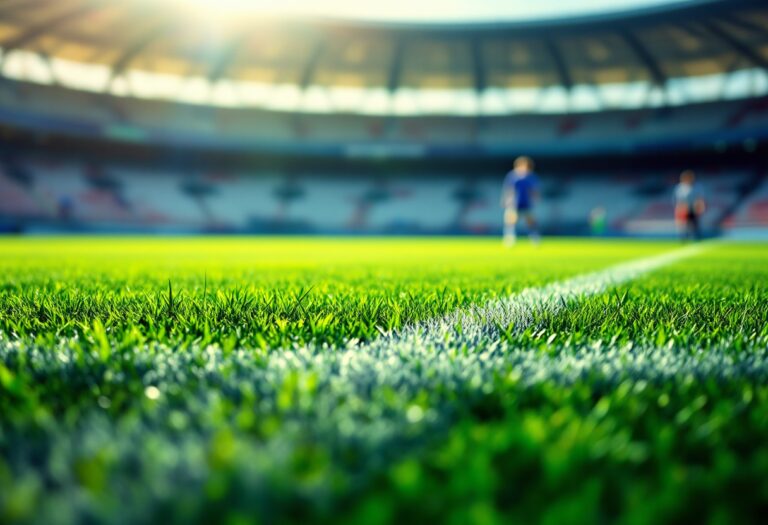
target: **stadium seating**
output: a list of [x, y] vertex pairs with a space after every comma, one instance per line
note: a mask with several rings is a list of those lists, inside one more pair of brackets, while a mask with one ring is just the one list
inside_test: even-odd
[[[381, 182], [368, 174], [267, 170], [213, 172], [149, 165], [123, 165], [118, 162], [97, 166], [79, 162], [32, 158], [8, 158], [0, 166], [0, 217], [37, 223], [154, 229], [250, 231], [393, 232], [409, 233], [492, 232], [501, 229], [499, 173], [474, 173], [467, 178], [435, 179], [419, 174], [400, 173]], [[254, 109], [230, 109], [119, 97], [5, 80], [0, 83], [0, 118], [22, 118], [45, 128], [49, 119], [61, 119], [68, 126], [82, 125], [107, 132], [122, 127], [177, 141], [196, 140], [198, 145], [208, 140], [304, 146], [404, 145], [445, 148], [466, 147], [485, 149], [555, 145], [560, 149], [610, 143], [619, 147], [694, 137], [703, 130], [748, 133], [768, 129], [768, 98], [635, 110], [575, 114], [487, 116], [471, 118], [455, 116], [387, 117], [346, 114], [296, 114]], [[538, 216], [544, 230], [556, 233], [588, 233], [590, 212], [604, 209], [610, 233], [670, 234], [675, 231], [671, 193], [677, 173], [576, 173], [554, 175], [545, 181]], [[700, 172], [700, 182], [709, 203], [701, 224], [708, 230], [767, 224], [768, 183], [741, 202], [750, 172]]]
[[730, 230], [741, 228], [764, 228], [768, 227], [768, 178], [764, 177], [757, 189], [748, 196], [734, 213], [727, 217], [724, 223], [725, 227]]
[[24, 219], [45, 216], [45, 208], [36, 200], [34, 190], [21, 182], [11, 177], [7, 172], [7, 168], [3, 167], [0, 171], [0, 212], [3, 216], [16, 217]]
[[97, 94], [28, 83], [13, 82], [5, 80], [0, 80], [0, 108], [10, 109], [16, 112], [23, 112], [39, 117], [46, 117], [50, 116], [67, 119], [74, 122], [95, 123], [107, 123], [115, 119], [115, 115], [107, 103], [108, 97]]
[[[381, 180], [365, 173], [336, 174], [325, 171], [234, 170], [224, 171], [185, 170], [152, 165], [95, 164], [37, 158], [9, 158], [0, 162], [0, 218], [20, 220], [26, 224], [61, 227], [128, 228], [144, 230], [289, 232], [468, 233], [491, 233], [501, 230], [500, 175], [481, 172], [471, 177], [432, 177], [412, 172]], [[536, 213], [544, 231], [551, 233], [588, 233], [590, 212], [598, 208], [605, 210], [609, 234], [674, 234], [672, 188], [676, 182], [676, 173], [597, 173], [583, 172], [545, 178], [542, 187], [542, 201]], [[745, 171], [709, 171], [699, 172], [699, 181], [709, 206], [701, 222], [706, 231], [715, 231], [721, 226], [768, 225], [768, 181], [742, 201], [742, 195], [753, 175]]]
[[711, 134], [740, 132], [764, 134], [768, 123], [768, 98], [745, 101], [724, 101], [683, 106], [624, 111], [606, 111], [567, 115], [527, 114], [470, 118], [459, 116], [385, 117], [348, 114], [300, 114], [244, 108], [233, 109], [104, 95], [36, 84], [3, 80], [0, 84], [0, 122], [13, 116], [15, 124], [24, 118], [38, 126], [46, 127], [46, 119], [63, 119], [71, 126], [90, 125], [102, 130], [125, 126], [178, 141], [195, 139], [195, 145], [230, 141], [234, 144], [261, 142], [267, 144], [282, 143], [297, 146], [316, 144], [397, 143], [458, 146], [479, 145], [491, 148], [519, 145], [529, 148], [549, 145], [599, 148], [603, 146], [622, 147], [638, 142], [660, 143], [667, 140], [695, 137], [704, 132]]

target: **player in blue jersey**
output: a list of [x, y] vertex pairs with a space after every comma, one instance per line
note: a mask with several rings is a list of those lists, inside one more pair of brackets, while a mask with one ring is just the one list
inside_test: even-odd
[[527, 224], [530, 237], [534, 243], [538, 243], [539, 235], [533, 211], [534, 205], [538, 197], [538, 179], [533, 170], [534, 166], [532, 159], [523, 155], [515, 160], [514, 167], [505, 177], [502, 189], [502, 206], [504, 210], [504, 245], [511, 246], [516, 241], [516, 227], [519, 219], [524, 218]]

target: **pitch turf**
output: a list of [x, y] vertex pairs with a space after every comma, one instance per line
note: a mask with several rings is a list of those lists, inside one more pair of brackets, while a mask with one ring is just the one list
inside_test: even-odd
[[[615, 265], [679, 250], [673, 243], [549, 241], [537, 249], [524, 243], [505, 251], [496, 240], [144, 239], [37, 239], [0, 239], [0, 522], [268, 522], [388, 523], [430, 520], [449, 523], [688, 522], [750, 522], [768, 509], [768, 245], [710, 244], [700, 252], [610, 286]], [[602, 278], [600, 287], [570, 297], [568, 279], [586, 273]], [[515, 294], [532, 286], [541, 291], [525, 300]], [[437, 331], [433, 319], [449, 319]]]

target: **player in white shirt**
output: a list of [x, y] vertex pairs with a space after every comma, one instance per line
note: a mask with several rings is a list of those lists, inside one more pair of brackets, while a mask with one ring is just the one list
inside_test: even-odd
[[679, 183], [675, 189], [675, 218], [682, 240], [691, 239], [698, 240], [701, 236], [699, 223], [700, 217], [705, 211], [705, 203], [702, 192], [695, 182], [695, 173], [691, 170], [686, 170], [681, 174]]

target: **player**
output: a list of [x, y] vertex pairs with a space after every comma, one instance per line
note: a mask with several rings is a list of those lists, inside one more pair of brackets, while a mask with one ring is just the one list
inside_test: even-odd
[[675, 187], [675, 218], [682, 240], [690, 239], [697, 240], [701, 238], [700, 230], [699, 219], [705, 210], [705, 202], [699, 188], [695, 183], [695, 173], [691, 170], [684, 170], [681, 175], [679, 184]]
[[531, 239], [537, 245], [540, 239], [533, 211], [534, 204], [538, 197], [538, 179], [533, 170], [534, 166], [532, 159], [522, 155], [514, 161], [514, 169], [507, 174], [503, 183], [501, 204], [504, 209], [504, 228], [503, 241], [506, 246], [510, 246], [516, 242], [516, 228], [519, 217], [525, 218]]

